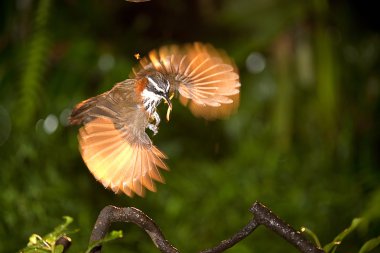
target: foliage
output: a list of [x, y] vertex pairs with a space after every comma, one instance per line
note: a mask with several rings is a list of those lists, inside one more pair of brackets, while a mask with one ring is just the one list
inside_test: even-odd
[[39, 104], [35, 102], [38, 101], [41, 87], [42, 76], [46, 65], [45, 61], [47, 60], [48, 46], [47, 26], [50, 10], [51, 0], [43, 0], [39, 1], [37, 10], [35, 15], [34, 32], [27, 50], [28, 50], [26, 60], [25, 69], [21, 79], [19, 104], [18, 106], [19, 110], [17, 113], [21, 115], [26, 115], [23, 117], [19, 117], [16, 122], [17, 126], [22, 127], [28, 126], [35, 116], [35, 113]]
[[[57, 227], [50, 233], [42, 237], [36, 234], [32, 234], [29, 239], [29, 243], [28, 243], [27, 247], [19, 251], [20, 253], [39, 252], [44, 253], [42, 252], [60, 253], [64, 251], [63, 245], [56, 245], [57, 239], [72, 233], [76, 231], [68, 230], [68, 225], [72, 223], [73, 219], [67, 216], [64, 216], [65, 222]], [[103, 245], [109, 242], [123, 237], [122, 231], [112, 231], [102, 239], [94, 242], [89, 245], [85, 253], [89, 253], [94, 247], [101, 244]]]
[[91, 250], [95, 247], [99, 245], [104, 245], [106, 243], [123, 237], [123, 235], [122, 231], [112, 231], [106, 235], [103, 239], [96, 241], [90, 244], [88, 248], [85, 252], [86, 253], [90, 253]]
[[360, 249], [359, 253], [364, 253], [368, 252], [372, 250], [380, 245], [380, 237], [375, 237], [377, 238], [374, 238], [366, 242]]
[[[329, 253], [335, 253], [337, 248], [340, 246], [344, 238], [345, 238], [350, 234], [356, 229], [363, 223], [363, 218], [356, 218], [352, 221], [351, 225], [336, 236], [333, 241], [327, 244], [323, 247], [324, 252]], [[380, 244], [380, 238], [376, 236], [376, 238], [371, 239], [364, 243], [362, 247], [360, 248], [359, 253], [364, 253], [369, 252], [375, 248]], [[321, 247], [321, 245], [318, 238], [315, 234], [314, 232], [307, 228], [303, 227], [302, 226], [301, 231], [302, 232], [303, 232], [310, 236], [319, 247]]]
[[[74, 217], [81, 229], [71, 250], [75, 252], [84, 249], [98, 212], [106, 205], [137, 206], [158, 222], [169, 240], [184, 252], [193, 252], [207, 247], [235, 231], [249, 219], [247, 208], [256, 200], [262, 201], [295, 227], [303, 224], [313, 230], [323, 245], [355, 217], [362, 215], [372, 221], [365, 231], [352, 234], [339, 249], [343, 252], [359, 252], [365, 234], [371, 238], [379, 235], [379, 178], [380, 78], [379, 74], [380, 44], [377, 8], [354, 1], [304, 1], [226, 0], [194, 1], [155, 0], [137, 4], [121, 0], [103, 1], [59, 1], [39, 0], [35, 1], [0, 1], [0, 182], [2, 189], [0, 196], [0, 252], [15, 252], [34, 231], [47, 231], [64, 213]], [[241, 104], [237, 113], [225, 121], [208, 122], [193, 117], [187, 109], [175, 102], [170, 123], [162, 122], [154, 141], [169, 157], [170, 173], [165, 173], [166, 184], [158, 186], [158, 193], [148, 193], [146, 197], [129, 199], [106, 190], [92, 177], [81, 160], [76, 141], [77, 128], [67, 126], [67, 115], [77, 102], [111, 88], [114, 83], [125, 79], [136, 62], [133, 56], [137, 52], [143, 56], [150, 50], [164, 44], [204, 40], [224, 49], [235, 59], [241, 78]], [[292, 252], [292, 248], [260, 229], [253, 240], [245, 240], [229, 252]], [[106, 246], [105, 252], [117, 252], [128, 247], [133, 252], [149, 252], [155, 250], [143, 232], [127, 230], [129, 237]], [[188, 238], [196, 238], [198, 243], [188, 244]]]
[[65, 236], [68, 234], [72, 233], [73, 231], [68, 230], [68, 226], [72, 223], [73, 219], [71, 217], [65, 216], [64, 215], [65, 222], [62, 224], [58, 226], [50, 233], [42, 237], [36, 234], [32, 234], [29, 238], [29, 241], [27, 247], [21, 250], [20, 249], [20, 253], [39, 252], [46, 252], [59, 253], [63, 252], [63, 246], [61, 245], [57, 245], [55, 244], [58, 238]]
[[357, 218], [352, 221], [351, 226], [343, 231], [338, 235], [336, 236], [334, 240], [323, 247], [324, 251], [327, 253], [334, 253], [336, 249], [337, 246], [341, 244], [342, 240], [356, 228], [357, 228], [360, 223], [361, 223], [361, 219]]

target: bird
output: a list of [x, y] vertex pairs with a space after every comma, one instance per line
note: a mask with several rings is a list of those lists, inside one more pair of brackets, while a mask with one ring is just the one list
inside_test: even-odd
[[80, 125], [78, 136], [80, 153], [86, 165], [95, 178], [107, 188], [117, 193], [123, 193], [132, 198], [136, 194], [143, 197], [146, 189], [155, 193], [156, 189], [155, 182], [166, 182], [159, 170], [170, 170], [165, 162], [167, 156], [154, 145], [148, 133], [153, 136], [157, 134], [161, 120], [156, 108], [163, 102], [167, 107], [166, 118], [169, 122], [171, 112], [173, 108], [172, 101], [173, 97], [178, 97], [181, 104], [187, 106], [194, 115], [209, 120], [220, 118], [226, 118], [237, 109], [239, 104], [240, 86], [239, 76], [236, 66], [229, 56], [223, 51], [215, 48], [210, 44], [196, 42], [179, 46], [175, 45], [162, 46], [157, 50], [150, 51], [147, 56], [140, 58], [139, 64], [132, 69], [128, 79], [115, 84], [110, 90], [81, 102], [74, 107], [69, 118], [70, 125]]

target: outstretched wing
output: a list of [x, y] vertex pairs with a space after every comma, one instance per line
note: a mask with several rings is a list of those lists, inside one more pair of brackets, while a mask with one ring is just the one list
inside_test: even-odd
[[175, 86], [171, 88], [179, 91], [181, 103], [188, 106], [194, 115], [210, 119], [229, 116], [233, 111], [237, 109], [239, 102], [239, 90], [240, 86], [239, 77], [237, 70], [231, 59], [223, 52], [215, 49], [211, 45], [199, 43], [194, 43], [182, 47], [174, 46], [167, 46], [161, 47], [158, 51], [154, 50], [149, 53], [148, 57], [144, 58], [140, 61], [141, 67], [133, 69], [133, 75], [138, 77], [143, 75], [148, 71], [154, 69], [166, 75], [169, 80]]
[[165, 182], [161, 176], [158, 169], [168, 169], [163, 160], [167, 157], [153, 145], [149, 137], [144, 131], [148, 123], [148, 117], [143, 109], [138, 107], [134, 88], [136, 81], [130, 79], [122, 83], [115, 85], [113, 89], [96, 97], [84, 101], [75, 107], [70, 118], [71, 124], [83, 124], [79, 131], [78, 136], [82, 158], [93, 175], [99, 181], [107, 188], [112, 189], [115, 193], [122, 192], [132, 197], [134, 193], [143, 196], [145, 192], [145, 188], [152, 191], [156, 190], [154, 181]]

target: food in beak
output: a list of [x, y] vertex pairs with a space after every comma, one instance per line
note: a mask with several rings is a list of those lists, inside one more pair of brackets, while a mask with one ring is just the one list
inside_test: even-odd
[[166, 118], [168, 122], [170, 119], [170, 115], [172, 108], [173, 107], [169, 106], [167, 111]]
[[167, 100], [168, 106], [166, 117], [167, 121], [171, 120], [170, 119], [170, 114], [172, 110], [172, 105], [170, 100], [171, 99]]

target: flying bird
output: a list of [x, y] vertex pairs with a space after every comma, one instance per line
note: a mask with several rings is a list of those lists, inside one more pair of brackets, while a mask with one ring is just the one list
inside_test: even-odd
[[182, 104], [188, 107], [195, 116], [207, 119], [225, 118], [238, 108], [240, 83], [236, 67], [230, 58], [222, 51], [216, 49], [208, 44], [194, 43], [181, 46], [172, 45], [162, 47], [157, 50], [153, 50], [145, 57], [140, 59], [138, 67], [133, 68], [130, 78], [118, 83], [110, 90], [104, 93], [86, 100], [75, 106], [69, 119], [71, 125], [81, 125], [78, 136], [81, 156], [94, 177], [106, 187], [117, 193], [122, 192], [131, 197], [135, 194], [144, 197], [145, 189], [156, 191], [155, 181], [165, 182], [158, 169], [169, 170], [164, 161], [168, 157], [153, 144], [147, 133], [148, 128], [155, 136], [158, 132], [158, 127], [161, 119], [156, 109], [162, 101], [168, 106], [166, 117], [168, 121], [172, 107], [171, 99], [177, 96]]

